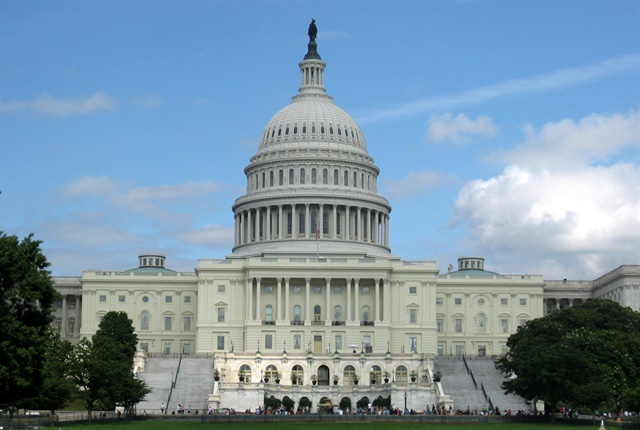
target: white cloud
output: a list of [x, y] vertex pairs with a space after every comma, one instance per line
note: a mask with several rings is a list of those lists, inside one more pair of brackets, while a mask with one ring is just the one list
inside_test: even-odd
[[452, 107], [474, 105], [487, 101], [514, 95], [555, 90], [572, 87], [594, 81], [608, 78], [619, 74], [632, 72], [637, 73], [639, 69], [640, 56], [636, 54], [629, 54], [606, 60], [596, 64], [559, 70], [549, 73], [501, 82], [456, 94], [421, 100], [390, 108], [379, 110], [359, 119], [360, 123], [372, 122], [377, 121], [414, 115], [434, 109], [448, 109]]
[[428, 121], [428, 140], [438, 142], [447, 139], [454, 142], [465, 142], [469, 141], [469, 136], [474, 136], [494, 137], [497, 133], [497, 128], [493, 123], [490, 117], [486, 116], [479, 116], [475, 119], [471, 119], [462, 113], [454, 117], [451, 113], [445, 113], [440, 115], [431, 115]]
[[234, 226], [208, 225], [198, 229], [188, 230], [181, 234], [181, 240], [188, 244], [199, 246], [214, 247], [216, 248], [231, 249], [234, 243]]
[[[468, 183], [461, 189], [454, 207], [453, 225], [465, 224], [467, 228], [466, 239], [474, 251], [492, 255], [495, 264], [522, 268], [530, 272], [532, 268], [537, 268], [548, 277], [567, 277], [547, 270], [563, 270], [592, 277], [600, 275], [620, 264], [637, 262], [640, 230], [639, 210], [640, 206], [640, 181], [637, 161], [631, 162], [621, 159], [612, 160], [608, 165], [593, 162], [612, 157], [628, 146], [640, 144], [637, 132], [638, 115], [591, 116], [576, 123], [565, 121], [545, 125], [538, 133], [530, 127], [526, 142], [508, 153], [502, 154], [509, 163], [500, 175], [486, 180], [479, 179]], [[629, 129], [636, 122], [635, 138], [630, 137]]]
[[86, 114], [101, 111], [113, 111], [116, 107], [116, 101], [105, 93], [97, 93], [89, 97], [80, 99], [55, 99], [47, 94], [43, 94], [33, 101], [20, 101], [0, 102], [0, 111], [11, 113], [27, 111], [39, 112], [61, 117], [77, 114]]
[[162, 105], [162, 100], [160, 96], [156, 95], [147, 95], [149, 96], [137, 97], [134, 101], [135, 105], [140, 109], [149, 110]]
[[383, 189], [382, 194], [391, 200], [400, 201], [415, 196], [424, 194], [433, 190], [434, 188], [445, 184], [458, 182], [456, 178], [446, 176], [434, 171], [424, 171], [420, 172], [411, 172], [401, 179], [392, 179], [388, 178], [383, 180], [382, 185]]

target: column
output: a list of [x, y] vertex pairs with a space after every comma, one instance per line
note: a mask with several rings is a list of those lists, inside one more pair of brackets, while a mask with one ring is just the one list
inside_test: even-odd
[[282, 278], [277, 278], [277, 293], [276, 314], [276, 320], [281, 320], [282, 318], [282, 305], [281, 284]]
[[285, 278], [285, 315], [284, 319], [286, 320], [290, 320], [289, 312], [290, 306], [289, 298], [290, 290], [290, 278]]
[[375, 284], [375, 321], [381, 321], [380, 312], [380, 279], [376, 279], [374, 280]]
[[82, 324], [82, 296], [81, 294], [76, 296], [76, 306], [77, 314], [76, 325], [77, 327], [76, 332], [78, 336], [80, 335]]
[[347, 277], [346, 282], [347, 302], [347, 308], [346, 317], [348, 321], [349, 321], [353, 320], [352, 313], [353, 315], [351, 304], [351, 279]]
[[331, 313], [331, 305], [330, 296], [331, 290], [330, 292], [331, 286], [331, 278], [326, 278], [326, 315], [325, 320], [332, 320]]
[[[388, 279], [383, 279], [383, 320], [389, 322], [390, 322], [390, 285]], [[424, 308], [427, 309], [429, 308]]]
[[379, 217], [380, 213], [379, 211], [375, 211], [373, 227], [373, 241], [375, 244], [379, 244], [378, 236], [379, 230]]
[[310, 282], [311, 278], [305, 278], [306, 283], [305, 294], [305, 321], [309, 321], [310, 319], [310, 309], [309, 311], [310, 303]]
[[247, 238], [246, 242], [249, 243], [252, 241], [252, 218], [251, 209], [248, 209], [247, 212]]
[[67, 298], [66, 294], [62, 294], [62, 315], [61, 328], [61, 332], [60, 336], [62, 337], [66, 337], [67, 331]]
[[262, 315], [261, 308], [261, 278], [257, 277], [259, 278], [256, 278], [256, 318], [257, 320], [261, 320]]
[[74, 336], [79, 333], [79, 328], [80, 324], [79, 319], [79, 315], [80, 297], [82, 297], [78, 295], [74, 295], [75, 301], [74, 318], [75, 322], [74, 331], [71, 336]]
[[253, 298], [252, 297], [252, 282], [253, 284], [252, 278], [248, 277], [246, 281], [246, 296], [247, 300], [246, 303], [246, 319], [249, 320], [253, 320], [252, 303]]
[[256, 208], [255, 211], [254, 228], [255, 240], [256, 242], [260, 241], [260, 208]]
[[266, 223], [265, 240], [271, 240], [271, 207], [267, 205], [266, 210]]
[[310, 228], [310, 207], [309, 203], [305, 204], [305, 228], [304, 237], [309, 239], [310, 235], [309, 236]]
[[349, 240], [349, 230], [350, 232], [349, 225], [349, 216], [350, 218], [349, 209], [350, 208], [349, 206], [345, 206], [345, 212], [344, 231], [344, 236], [345, 240]]
[[355, 277], [354, 282], [354, 320], [359, 321], [361, 316], [359, 306], [359, 279]]
[[279, 206], [278, 204], [278, 230], [279, 234], [278, 235], [278, 239], [283, 239], [284, 235], [283, 234], [283, 207], [281, 203]]
[[297, 236], [297, 231], [298, 227], [297, 226], [297, 222], [296, 205], [292, 203], [291, 207], [292, 215], [292, 238], [298, 237]]
[[332, 205], [332, 223], [331, 236], [332, 240], [337, 238], [337, 205], [333, 204], [335, 205]]

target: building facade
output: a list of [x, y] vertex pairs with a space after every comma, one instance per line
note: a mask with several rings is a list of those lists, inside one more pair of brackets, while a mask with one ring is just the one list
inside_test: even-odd
[[266, 126], [258, 149], [246, 168], [247, 192], [234, 203], [235, 238], [232, 253], [223, 260], [201, 259], [193, 272], [178, 272], [168, 269], [163, 255], [140, 255], [137, 268], [121, 271], [85, 271], [80, 278], [58, 278], [55, 285], [64, 296], [57, 310], [56, 324], [62, 336], [74, 339], [93, 336], [106, 311], [126, 311], [134, 322], [140, 350], [150, 354], [206, 354], [214, 356], [215, 372], [220, 375], [208, 402], [215, 408], [247, 409], [263, 402], [264, 394], [310, 400], [314, 408], [349, 399], [354, 406], [365, 386], [369, 396], [391, 397], [392, 402], [417, 409], [427, 404], [451, 405], [453, 401], [433, 375], [434, 361], [438, 355], [497, 355], [505, 352], [507, 338], [517, 327], [554, 309], [593, 297], [610, 297], [638, 307], [638, 266], [623, 266], [591, 283], [545, 282], [541, 275], [503, 275], [485, 270], [482, 257], [460, 257], [457, 270], [439, 274], [434, 261], [407, 261], [393, 255], [389, 246], [390, 203], [377, 192], [378, 169], [368, 151], [360, 126], [327, 95], [324, 85], [325, 66], [313, 37], [299, 66], [301, 75], [299, 93]]

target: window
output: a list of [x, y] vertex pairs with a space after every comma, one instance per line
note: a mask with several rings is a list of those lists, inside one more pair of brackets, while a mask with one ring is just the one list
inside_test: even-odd
[[269, 350], [273, 348], [273, 335], [271, 334], [266, 334], [265, 337], [265, 349], [267, 349]]
[[364, 306], [362, 309], [362, 321], [365, 322], [369, 322], [370, 314], [370, 310], [368, 306]]
[[483, 298], [479, 298], [481, 299], [478, 299], [478, 305], [482, 306], [483, 304], [484, 306], [485, 300]]
[[315, 286], [314, 289], [314, 294], [321, 294], [322, 290], [323, 289], [319, 286]]
[[251, 382], [251, 370], [249, 366], [250, 365], [245, 364], [240, 367], [239, 373], [239, 377], [242, 381], [247, 382]]
[[438, 344], [437, 348], [437, 352], [438, 356], [443, 356], [444, 354], [444, 345], [442, 344]]
[[443, 298], [436, 298], [436, 305], [443, 305]]
[[462, 303], [462, 299], [460, 298], [455, 298], [454, 300], [454, 304], [457, 305], [461, 305]]
[[333, 184], [336, 185], [340, 184], [339, 183], [339, 174], [338, 170], [334, 170], [333, 180]]
[[217, 308], [218, 322], [225, 322], [225, 312], [226, 308], [223, 307], [219, 307]]
[[225, 346], [225, 337], [221, 335], [220, 335], [218, 336], [217, 337], [217, 350], [224, 350]]
[[396, 382], [398, 386], [406, 386], [408, 381], [408, 374], [406, 366], [402, 365], [401, 365], [396, 368], [395, 373], [395, 382]]
[[294, 171], [293, 169], [289, 169], [289, 184], [292, 185], [294, 184]]
[[301, 235], [305, 234], [306, 227], [306, 219], [305, 214], [304, 212], [300, 212], [299, 215], [299, 225], [298, 234], [302, 234]]
[[185, 343], [184, 345], [183, 343], [182, 350], [183, 354], [190, 354], [191, 352], [191, 348], [190, 343]]
[[344, 181], [343, 185], [348, 186], [349, 179], [348, 175], [348, 171], [344, 171]]
[[284, 174], [283, 170], [279, 170], [279, 176], [278, 183], [281, 187], [283, 185], [284, 179]]
[[456, 345], [455, 348], [455, 352], [456, 356], [460, 357], [460, 356], [464, 355], [464, 345]]
[[74, 333], [75, 331], [75, 320], [74, 318], [70, 318], [68, 321], [68, 333]]
[[509, 320], [507, 319], [502, 319], [500, 320], [501, 326], [501, 331], [504, 333], [508, 333], [509, 331], [509, 323], [508, 325]]
[[218, 293], [225, 293], [226, 287], [225, 289], [225, 285], [218, 285]]
[[172, 303], [172, 296], [165, 296], [165, 302], [168, 303]]
[[341, 306], [337, 305], [334, 309], [334, 321], [337, 322], [341, 322], [342, 320], [342, 310]]
[[341, 335], [336, 335], [335, 338], [335, 348], [338, 352], [339, 351], [343, 349], [343, 336]]
[[319, 305], [315, 305], [314, 308], [314, 321], [321, 321], [321, 308]]
[[183, 319], [183, 331], [191, 331], [191, 316], [184, 316]]
[[414, 308], [410, 308], [412, 309], [409, 309], [409, 322], [414, 324], [418, 322], [417, 319], [418, 309]]
[[300, 171], [300, 176], [299, 180], [300, 184], [305, 184], [306, 177], [306, 173], [304, 168], [301, 168]]
[[296, 333], [293, 337], [293, 340], [294, 350], [300, 350], [301, 348], [301, 335], [297, 334]]
[[301, 286], [293, 286], [293, 293], [296, 294], [300, 294], [301, 292]]
[[344, 369], [343, 374], [343, 380], [345, 385], [354, 385], [355, 383], [356, 370], [355, 370], [354, 366], [350, 365], [346, 365]]
[[443, 320], [441, 319], [437, 319], [437, 332], [442, 333], [443, 331]]
[[526, 306], [527, 302], [527, 299], [525, 298], [521, 298], [519, 301], [521, 306]]
[[142, 299], [143, 302], [146, 303], [149, 301], [149, 297], [147, 296], [143, 296]]
[[519, 322], [519, 326], [525, 326], [528, 321], [527, 319], [520, 319]]
[[171, 344], [169, 343], [165, 343], [164, 346], [164, 353], [167, 354], [171, 354]]
[[456, 319], [454, 320], [455, 326], [455, 332], [457, 333], [461, 333], [462, 331], [462, 319]]
[[323, 175], [322, 181], [324, 185], [328, 184], [328, 169], [324, 168], [323, 170], [322, 177]]
[[294, 314], [294, 322], [301, 322], [301, 308], [299, 305], [295, 305], [294, 308], [293, 312]]
[[144, 310], [141, 314], [141, 330], [149, 330], [149, 321], [150, 319], [149, 312], [145, 311]]
[[312, 184], [316, 184], [317, 182], [317, 172], [316, 168], [312, 168], [311, 175], [311, 182]]
[[341, 294], [342, 294], [342, 287], [335, 287], [334, 290], [334, 294], [338, 295]]
[[417, 341], [417, 337], [410, 337], [409, 340], [409, 350], [413, 352], [417, 352], [418, 348]]
[[295, 365], [292, 369], [291, 373], [291, 377], [292, 385], [303, 385], [304, 381], [304, 373], [303, 368], [299, 365]]
[[372, 385], [381, 383], [382, 376], [382, 372], [380, 367], [376, 365], [375, 365], [370, 368], [370, 384]]
[[141, 342], [140, 345], [140, 349], [143, 351], [148, 353], [148, 343], [146, 342]]
[[265, 378], [269, 378], [269, 380], [275, 380], [278, 374], [277, 368], [273, 365], [268, 365], [265, 372]]
[[169, 331], [172, 330], [172, 317], [170, 316], [165, 316], [164, 319], [164, 329], [165, 331]]
[[118, 302], [120, 303], [124, 303], [125, 301], [125, 296], [123, 295], [119, 295], [118, 298]]
[[273, 320], [273, 309], [271, 305], [267, 305], [265, 308], [265, 321], [268, 322], [272, 322]]
[[184, 299], [184, 303], [187, 304], [191, 303], [191, 296], [185, 296]]
[[409, 287], [409, 294], [413, 295], [417, 294], [417, 287], [413, 286], [414, 287]]
[[353, 187], [357, 187], [357, 173], [355, 172], [353, 172]]
[[501, 298], [501, 305], [505, 306], [508, 305], [508, 299], [506, 298]]
[[478, 316], [476, 321], [477, 325], [477, 333], [485, 333], [486, 331], [486, 316], [482, 313], [481, 312]]
[[370, 294], [370, 288], [368, 287], [362, 287], [362, 293], [363, 295], [367, 295]]
[[272, 188], [274, 185], [274, 172], [272, 171], [270, 171], [270, 177], [269, 184]]
[[268, 294], [272, 294], [273, 292], [273, 286], [266, 286], [265, 289], [265, 293]]
[[103, 303], [107, 301], [106, 295], [100, 295], [99, 298], [99, 302], [102, 302]]

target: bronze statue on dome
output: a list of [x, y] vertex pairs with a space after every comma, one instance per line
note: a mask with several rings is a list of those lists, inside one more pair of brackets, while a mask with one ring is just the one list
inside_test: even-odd
[[317, 34], [317, 28], [315, 24], [315, 20], [313, 18], [309, 26], [308, 33], [310, 40], [310, 42], [314, 42], [316, 38]]

